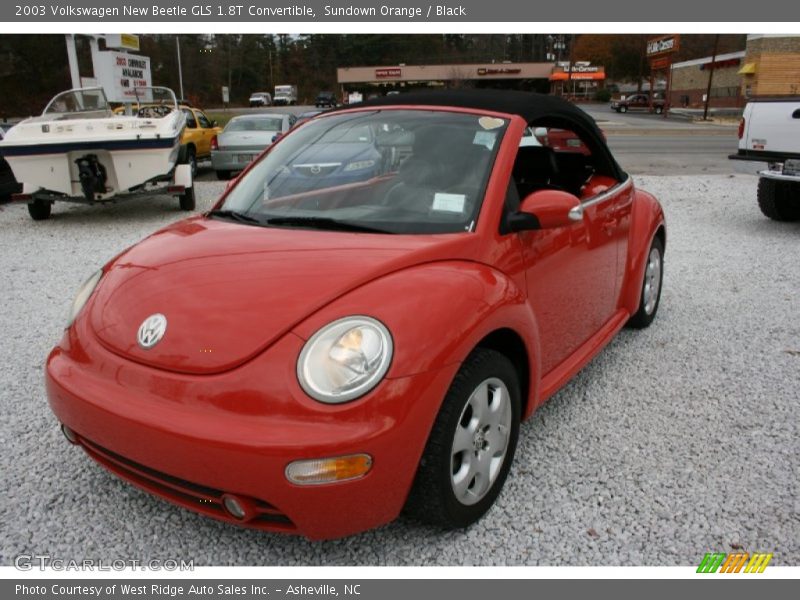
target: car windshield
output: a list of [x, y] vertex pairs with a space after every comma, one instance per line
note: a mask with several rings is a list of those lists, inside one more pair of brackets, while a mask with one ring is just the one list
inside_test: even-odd
[[268, 131], [273, 132], [281, 130], [283, 119], [279, 117], [269, 117], [267, 118], [237, 118], [229, 122], [225, 129], [226, 132], [248, 131]]
[[271, 149], [231, 190], [217, 214], [237, 217], [239, 221], [255, 224], [326, 229], [344, 229], [403, 234], [464, 232], [473, 230], [498, 147], [508, 124], [508, 120], [487, 116], [431, 110], [390, 110], [346, 112], [318, 118], [291, 132]]

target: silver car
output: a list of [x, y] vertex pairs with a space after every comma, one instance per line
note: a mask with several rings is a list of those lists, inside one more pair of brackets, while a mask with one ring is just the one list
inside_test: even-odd
[[287, 114], [266, 113], [262, 114], [237, 116], [230, 120], [223, 130], [212, 143], [211, 158], [213, 167], [219, 179], [229, 179], [233, 172], [240, 171], [247, 167], [250, 163], [280, 135], [285, 134], [292, 126], [296, 120], [295, 115]]

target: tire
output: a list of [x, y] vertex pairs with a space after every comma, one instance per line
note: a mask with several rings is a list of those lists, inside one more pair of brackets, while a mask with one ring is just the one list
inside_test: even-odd
[[663, 107], [659, 106], [655, 107], [654, 111], [656, 115], [659, 115], [663, 113]]
[[184, 164], [189, 164], [191, 168], [192, 180], [196, 177], [197, 171], [197, 162], [196, 151], [193, 146], [188, 146], [186, 152], [186, 163]]
[[218, 170], [217, 172], [216, 170], [216, 175], [219, 180], [229, 180], [231, 177], [231, 171], [223, 170]]
[[787, 222], [800, 220], [800, 183], [774, 180], [763, 177], [759, 179], [757, 196], [759, 208], [764, 215], [773, 220]]
[[49, 219], [51, 215], [52, 203], [44, 200], [35, 200], [27, 204], [29, 214], [33, 220], [38, 221]]
[[655, 237], [648, 252], [647, 262], [640, 292], [640, 304], [637, 311], [630, 319], [627, 324], [630, 328], [641, 329], [648, 327], [654, 319], [659, 307], [663, 281], [664, 251], [664, 245], [660, 237]]
[[[493, 350], [478, 348], [472, 352], [459, 369], [445, 397], [430, 434], [411, 490], [404, 509], [405, 513], [417, 520], [448, 529], [467, 527], [485, 514], [499, 495], [514, 457], [519, 431], [521, 408], [519, 377], [512, 363], [503, 355]], [[476, 405], [485, 409], [482, 415], [476, 414]], [[496, 404], [495, 411], [489, 408], [490, 404]], [[485, 403], [477, 402], [485, 397]]]
[[196, 201], [195, 194], [193, 186], [185, 189], [184, 193], [179, 196], [179, 203], [181, 211], [191, 211], [195, 210], [196, 206]]
[[622, 113], [626, 113], [628, 112], [628, 108], [625, 106], [621, 106], [618, 111], [618, 112]]

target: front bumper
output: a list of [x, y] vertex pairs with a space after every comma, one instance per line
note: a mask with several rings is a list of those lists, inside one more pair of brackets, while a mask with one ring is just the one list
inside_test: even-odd
[[[132, 362], [105, 350], [88, 329], [85, 318], [78, 320], [48, 357], [46, 372], [47, 393], [52, 410], [90, 456], [123, 479], [176, 504], [224, 521], [271, 531], [299, 533], [313, 539], [337, 538], [381, 525], [396, 518], [404, 504], [436, 413], [458, 366], [382, 382], [374, 391], [359, 400], [339, 406], [322, 405], [305, 396], [294, 376], [294, 363], [304, 341], [291, 333], [251, 361], [227, 373], [210, 376], [193, 376], [164, 372]], [[371, 471], [361, 479], [321, 485], [300, 486], [287, 481], [284, 468], [294, 460], [337, 456], [366, 452], [374, 459]], [[237, 520], [222, 509], [225, 494], [234, 495], [250, 508], [247, 520]]]

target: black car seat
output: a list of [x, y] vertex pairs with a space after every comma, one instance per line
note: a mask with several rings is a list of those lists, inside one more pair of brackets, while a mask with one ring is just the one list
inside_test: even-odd
[[534, 191], [542, 189], [563, 189], [558, 183], [559, 169], [554, 150], [544, 146], [524, 146], [519, 148], [512, 170], [512, 176], [516, 184], [519, 197], [524, 198]]

